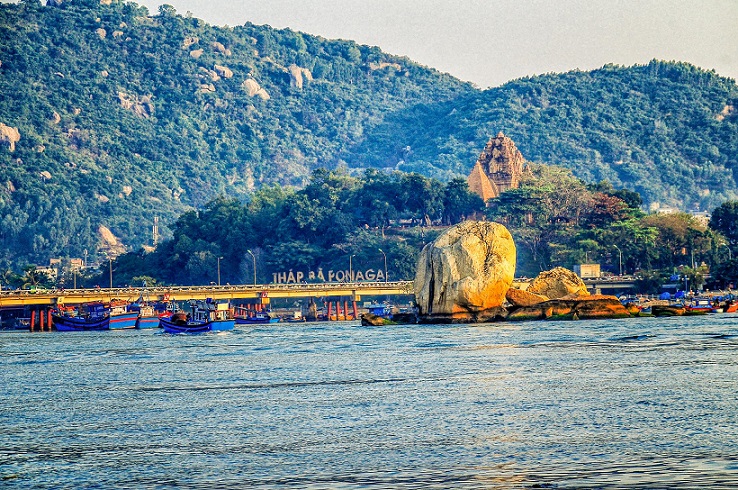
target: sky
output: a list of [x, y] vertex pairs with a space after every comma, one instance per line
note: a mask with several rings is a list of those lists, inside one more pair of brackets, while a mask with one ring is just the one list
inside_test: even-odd
[[484, 88], [498, 86], [513, 79], [546, 73], [596, 69], [608, 63], [623, 65], [643, 64], [653, 59], [685, 61], [706, 69], [713, 69], [720, 75], [738, 80], [738, 0], [281, 0], [137, 0], [155, 14], [162, 3], [170, 4], [182, 15], [189, 13], [214, 25], [268, 24], [276, 28], [287, 28], [331, 39], [350, 39], [362, 44], [377, 46], [387, 53], [403, 56]]
[[330, 39], [346, 39], [381, 48], [384, 52], [407, 57], [414, 61], [473, 83], [481, 88], [495, 87], [513, 79], [553, 72], [595, 69], [609, 63], [628, 66], [647, 63], [652, 59], [684, 61], [738, 81], [738, 0], [164, 0], [132, 0], [147, 7], [154, 16], [162, 3], [170, 4], [182, 15], [189, 13], [216, 26], [236, 26], [249, 22], [296, 30]]

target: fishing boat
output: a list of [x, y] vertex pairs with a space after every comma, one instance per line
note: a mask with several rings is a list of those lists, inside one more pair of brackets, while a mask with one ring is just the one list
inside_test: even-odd
[[271, 316], [268, 311], [257, 311], [241, 307], [237, 307], [235, 310], [235, 315], [234, 317], [236, 325], [251, 324], [259, 324], [276, 323], [280, 321], [280, 318]]
[[72, 307], [61, 307], [52, 313], [52, 321], [57, 331], [91, 331], [108, 330], [110, 318], [109, 309], [102, 303], [88, 303], [82, 305], [78, 308]]
[[686, 314], [691, 315], [699, 314], [716, 313], [721, 313], [723, 310], [717, 306], [708, 298], [695, 298], [687, 305], [685, 305]]
[[110, 314], [109, 329], [113, 330], [126, 329], [132, 329], [136, 327], [138, 316], [138, 311], [131, 310], [127, 301], [112, 300], [109, 306]]
[[136, 323], [136, 329], [160, 328], [160, 320], [159, 316], [153, 306], [148, 304], [144, 304], [138, 306], [138, 315]]
[[232, 330], [235, 326], [235, 321], [231, 313], [228, 303], [216, 303], [209, 299], [205, 301], [194, 301], [190, 303], [192, 313], [176, 312], [169, 317], [160, 317], [160, 324], [166, 333], [175, 334], [196, 334], [210, 332]]

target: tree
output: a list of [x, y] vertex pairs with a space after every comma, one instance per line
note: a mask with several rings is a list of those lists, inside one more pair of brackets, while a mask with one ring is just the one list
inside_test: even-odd
[[460, 222], [465, 218], [477, 213], [481, 213], [485, 210], [485, 205], [482, 199], [476, 194], [470, 191], [466, 180], [461, 178], [454, 178], [445, 185], [443, 192], [443, 220], [444, 224], [449, 225], [455, 224]]
[[724, 237], [728, 239], [731, 248], [738, 244], [738, 201], [727, 201], [716, 208], [712, 213], [708, 226], [712, 229], [721, 233]]

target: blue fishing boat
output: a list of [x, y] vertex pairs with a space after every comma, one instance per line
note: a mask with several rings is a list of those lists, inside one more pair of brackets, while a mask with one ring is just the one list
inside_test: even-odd
[[109, 329], [113, 330], [124, 329], [131, 329], [135, 328], [138, 317], [138, 312], [129, 309], [129, 304], [124, 301], [114, 301], [109, 304], [110, 313]]
[[138, 316], [136, 324], [136, 328], [141, 329], [156, 328], [160, 328], [160, 320], [159, 316], [155, 310], [153, 306], [146, 304], [144, 305], [140, 305], [138, 309]]
[[91, 331], [108, 330], [110, 318], [109, 311], [103, 303], [89, 303], [81, 305], [79, 308], [60, 308], [56, 311], [52, 313], [52, 321], [57, 331]]
[[268, 311], [256, 311], [242, 307], [238, 307], [234, 318], [236, 325], [261, 324], [276, 323], [280, 321], [280, 318], [275, 316], [271, 316]]
[[192, 309], [192, 313], [178, 312], [173, 313], [171, 317], [164, 317], [160, 318], [160, 324], [166, 333], [175, 334], [196, 334], [210, 332], [225, 331], [234, 329], [235, 325], [235, 321], [232, 315], [228, 303], [216, 303], [209, 299], [205, 301], [198, 301], [189, 303]]

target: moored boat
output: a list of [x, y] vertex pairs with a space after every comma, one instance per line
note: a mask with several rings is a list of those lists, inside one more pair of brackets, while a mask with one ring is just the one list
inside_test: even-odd
[[138, 315], [136, 323], [136, 329], [160, 328], [160, 320], [159, 316], [155, 310], [153, 306], [146, 304], [144, 305], [140, 305], [138, 309]]
[[245, 308], [238, 307], [234, 317], [236, 325], [249, 324], [259, 324], [276, 323], [280, 321], [280, 318], [271, 316], [268, 311], [256, 311]]
[[89, 303], [81, 305], [79, 308], [60, 308], [56, 311], [52, 313], [52, 321], [57, 331], [90, 331], [109, 330], [110, 313], [103, 303]]
[[124, 329], [131, 329], [135, 328], [138, 317], [138, 312], [130, 309], [128, 302], [114, 300], [109, 304], [110, 314], [109, 329], [113, 330]]
[[160, 324], [166, 333], [175, 334], [195, 334], [218, 331], [225, 331], [232, 330], [235, 326], [235, 321], [230, 311], [228, 303], [216, 303], [210, 300], [205, 301], [197, 301], [191, 303], [192, 311], [190, 315], [183, 312], [175, 312], [169, 317], [160, 317]]
[[711, 313], [721, 313], [722, 309], [713, 304], [712, 300], [705, 298], [695, 298], [687, 305], [685, 305], [685, 314], [690, 315], [704, 314]]

